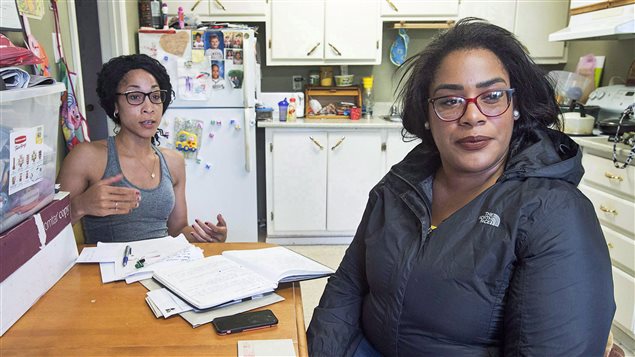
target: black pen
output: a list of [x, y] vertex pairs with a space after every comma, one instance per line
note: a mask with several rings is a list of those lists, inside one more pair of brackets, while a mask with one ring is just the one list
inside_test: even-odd
[[132, 254], [132, 250], [130, 246], [128, 245], [125, 247], [124, 254], [122, 262], [122, 266], [126, 266], [130, 255]]

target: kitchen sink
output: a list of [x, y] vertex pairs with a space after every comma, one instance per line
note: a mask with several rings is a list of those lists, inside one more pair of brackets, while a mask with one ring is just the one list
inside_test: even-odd
[[388, 115], [383, 115], [379, 117], [381, 118], [388, 121], [395, 122], [402, 122], [402, 118], [400, 116]]

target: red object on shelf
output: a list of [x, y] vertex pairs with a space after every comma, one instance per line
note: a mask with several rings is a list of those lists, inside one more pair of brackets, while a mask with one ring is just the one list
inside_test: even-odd
[[350, 116], [351, 120], [359, 120], [361, 117], [361, 108], [357, 107], [352, 107], [350, 110]]

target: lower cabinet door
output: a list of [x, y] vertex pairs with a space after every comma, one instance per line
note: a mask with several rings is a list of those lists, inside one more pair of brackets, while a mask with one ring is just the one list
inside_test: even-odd
[[631, 334], [635, 333], [635, 280], [634, 278], [618, 268], [613, 267], [614, 290], [616, 306], [617, 306], [615, 314], [614, 321], [620, 324], [622, 327], [627, 329]]
[[273, 134], [272, 141], [273, 145], [272, 156], [272, 189], [273, 205], [269, 209], [274, 216], [270, 218], [275, 232], [304, 231], [324, 231], [326, 227], [326, 202], [327, 136], [326, 132], [294, 131], [278, 131]]
[[368, 197], [368, 193], [382, 177], [384, 164], [382, 153], [382, 140], [381, 133], [377, 130], [367, 131], [352, 131], [330, 132], [328, 140], [327, 220], [327, 231], [333, 231], [354, 233], [361, 219]]

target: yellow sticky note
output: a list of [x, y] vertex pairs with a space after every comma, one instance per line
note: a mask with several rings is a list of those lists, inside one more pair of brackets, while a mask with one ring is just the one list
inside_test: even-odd
[[205, 59], [204, 52], [203, 50], [192, 50], [192, 55], [191, 53], [192, 58], [192, 62], [198, 63], [203, 61]]

